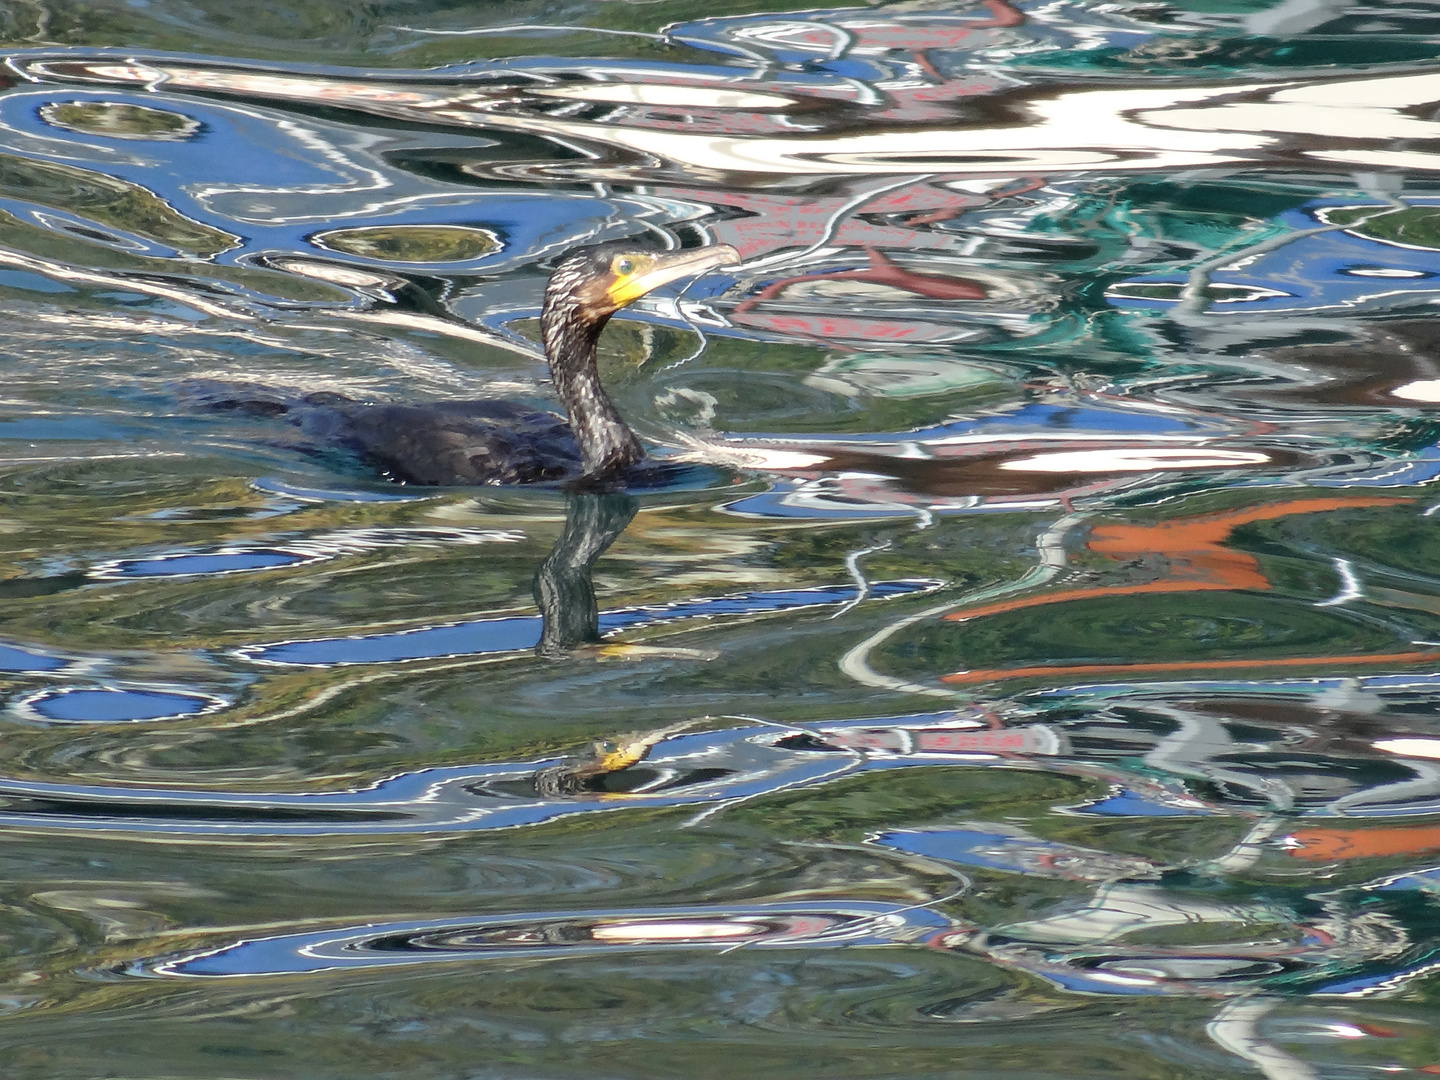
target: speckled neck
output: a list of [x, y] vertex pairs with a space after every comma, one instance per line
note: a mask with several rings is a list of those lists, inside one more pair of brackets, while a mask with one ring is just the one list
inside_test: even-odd
[[608, 319], [588, 320], [572, 305], [559, 302], [553, 295], [547, 295], [542, 321], [543, 337], [552, 377], [582, 452], [585, 476], [590, 477], [606, 476], [625, 470], [645, 457], [643, 448], [618, 411], [600, 381], [596, 356], [598, 337]]

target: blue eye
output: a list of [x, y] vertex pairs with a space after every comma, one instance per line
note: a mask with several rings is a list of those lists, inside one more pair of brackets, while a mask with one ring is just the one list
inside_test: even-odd
[[615, 265], [615, 271], [621, 275], [628, 275], [634, 272], [635, 266], [633, 260], [626, 258], [621, 258]]

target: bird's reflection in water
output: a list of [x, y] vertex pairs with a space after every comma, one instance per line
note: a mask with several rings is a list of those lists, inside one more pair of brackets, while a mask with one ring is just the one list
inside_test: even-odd
[[537, 657], [563, 658], [598, 649], [600, 643], [599, 612], [592, 579], [594, 563], [626, 529], [638, 510], [638, 500], [627, 494], [577, 490], [568, 496], [565, 528], [536, 573], [533, 592], [543, 618], [541, 638], [535, 650]]
[[[631, 660], [649, 658], [715, 659], [718, 654], [713, 650], [602, 641], [600, 615], [592, 581], [593, 567], [598, 559], [626, 529], [638, 510], [638, 499], [622, 492], [579, 488], [568, 493], [565, 527], [537, 571], [532, 591], [542, 616], [542, 628], [535, 652], [538, 657], [556, 659]], [[642, 618], [616, 620], [614, 612], [607, 616], [607, 631], [643, 624], [645, 612], [663, 613], [667, 608], [624, 608], [620, 614], [638, 615]]]
[[[568, 495], [565, 527], [537, 571], [533, 592], [543, 620], [541, 638], [534, 651], [538, 657], [561, 660], [683, 653], [705, 658], [698, 651], [650, 648], [637, 645], [602, 645], [598, 608], [592, 576], [595, 563], [631, 523], [640, 505], [636, 498], [619, 492], [575, 491]], [[690, 725], [621, 736], [612, 741], [596, 742], [584, 753], [537, 771], [525, 786], [532, 786], [535, 794], [549, 799], [616, 790], [614, 777], [642, 761], [654, 745]], [[655, 779], [647, 774], [631, 778], [637, 785]]]

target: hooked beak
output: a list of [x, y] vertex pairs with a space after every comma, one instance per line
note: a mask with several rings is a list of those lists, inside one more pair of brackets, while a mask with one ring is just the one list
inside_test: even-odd
[[741, 260], [739, 253], [732, 245], [717, 244], [697, 249], [656, 253], [649, 265], [629, 276], [618, 280], [608, 291], [609, 298], [619, 309], [662, 286], [682, 278], [698, 276], [717, 267], [740, 264]]

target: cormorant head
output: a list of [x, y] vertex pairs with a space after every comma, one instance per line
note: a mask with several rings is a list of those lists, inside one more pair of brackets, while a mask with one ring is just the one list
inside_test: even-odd
[[737, 249], [725, 244], [675, 251], [652, 250], [639, 247], [632, 241], [618, 241], [578, 250], [564, 257], [551, 276], [545, 296], [542, 324], [553, 364], [558, 358], [553, 347], [561, 342], [595, 336], [614, 313], [653, 290], [678, 279], [695, 276], [717, 267], [741, 262]]

